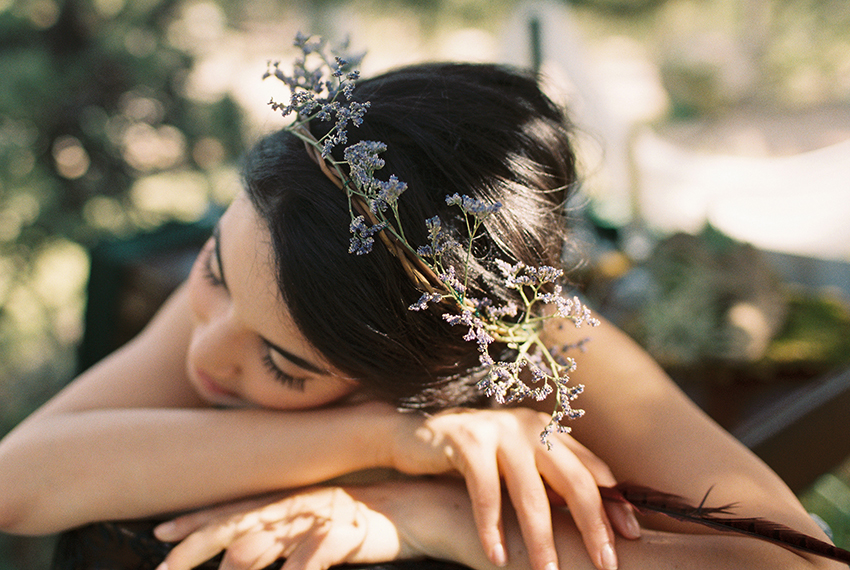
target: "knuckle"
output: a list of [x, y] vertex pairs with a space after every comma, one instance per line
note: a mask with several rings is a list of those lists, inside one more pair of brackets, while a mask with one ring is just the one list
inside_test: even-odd
[[596, 482], [592, 475], [588, 471], [584, 471], [573, 480], [573, 488], [577, 500], [587, 504], [601, 504], [601, 499]]
[[235, 570], [246, 570], [251, 568], [253, 563], [257, 558], [257, 553], [238, 544], [235, 544], [226, 550], [222, 561], [226, 568], [232, 568]]
[[588, 450], [583, 448], [573, 452], [600, 483], [603, 479], [606, 483], [615, 480], [613, 473], [608, 465], [600, 458]]
[[494, 498], [487, 493], [477, 493], [476, 496], [471, 498], [475, 510], [486, 519], [491, 519], [495, 520], [497, 517], [497, 511], [498, 501], [494, 501]]
[[524, 492], [521, 497], [517, 508], [529, 513], [535, 514], [549, 511], [549, 504], [548, 499], [544, 492], [538, 492], [536, 490]]
[[494, 423], [487, 421], [478, 421], [474, 422], [468, 422], [458, 425], [453, 438], [454, 442], [461, 445], [481, 449], [492, 447], [499, 437], [499, 429]]

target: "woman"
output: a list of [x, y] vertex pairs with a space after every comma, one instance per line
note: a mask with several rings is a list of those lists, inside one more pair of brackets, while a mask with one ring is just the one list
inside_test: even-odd
[[[326, 158], [314, 151], [325, 140], [341, 141], [339, 123], [310, 120], [303, 130], [277, 132], [260, 142], [246, 160], [244, 189], [224, 215], [187, 280], [138, 338], [81, 376], [0, 442], [0, 529], [43, 534], [98, 520], [146, 517], [222, 504], [157, 529], [159, 539], [184, 540], [165, 560], [169, 569], [189, 568], [225, 548], [223, 568], [259, 568], [284, 555], [290, 568], [424, 556], [454, 560], [479, 568], [507, 564], [552, 570], [560, 564], [610, 569], [622, 566], [658, 568], [686, 562], [695, 567], [814, 567], [827, 564], [748, 539], [689, 534], [690, 527], [647, 520], [660, 531], [641, 531], [630, 506], [603, 502], [597, 487], [627, 480], [682, 495], [698, 503], [709, 488], [717, 504], [738, 502], [738, 514], [764, 516], [814, 535], [821, 534], [788, 489], [773, 473], [692, 405], [643, 351], [608, 323], [587, 332], [564, 325], [568, 319], [553, 316], [542, 332], [542, 347], [573, 347], [590, 334], [572, 379], [588, 386], [580, 402], [589, 414], [571, 424], [575, 434], [551, 433], [550, 415], [514, 405], [485, 409], [476, 384], [490, 382], [488, 357], [513, 359], [522, 349], [502, 339], [467, 341], [474, 328], [450, 324], [475, 298], [499, 306], [516, 302], [525, 290], [508, 287], [496, 259], [533, 266], [557, 266], [564, 236], [563, 204], [576, 179], [568, 122], [529, 76], [499, 67], [449, 64], [407, 68], [359, 83], [351, 101], [369, 112], [358, 127], [344, 128], [349, 142], [382, 141], [386, 147], [383, 187], [407, 183], [394, 220], [404, 228], [404, 243], [441, 249], [423, 254], [455, 268], [448, 294], [426, 271], [411, 269], [386, 229], [362, 221], [368, 214], [346, 190], [353, 172], [333, 174], [338, 163], [352, 164], [338, 145]], [[387, 467], [409, 475], [461, 473], [467, 492], [449, 478], [380, 482], [364, 487], [318, 488], [275, 497], [263, 494], [315, 484], [352, 472]], [[491, 209], [471, 236], [466, 209], [459, 215], [454, 194]], [[550, 509], [546, 484], [571, 512]], [[502, 510], [501, 481], [514, 508]], [[371, 237], [375, 243], [368, 255], [349, 255], [361, 249]], [[552, 411], [553, 395], [532, 406]], [[566, 413], [572, 392], [556, 403]], [[425, 290], [430, 307], [416, 304]], [[538, 441], [544, 429], [550, 449]], [[555, 292], [547, 283], [539, 294]]]

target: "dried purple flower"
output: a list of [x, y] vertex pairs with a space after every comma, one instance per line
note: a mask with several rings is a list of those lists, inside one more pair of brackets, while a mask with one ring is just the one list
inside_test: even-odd
[[[520, 262], [512, 264], [500, 259], [493, 260], [504, 277], [505, 286], [516, 291], [518, 300], [496, 305], [489, 299], [475, 299], [467, 296], [467, 270], [471, 263], [473, 242], [485, 219], [498, 212], [502, 204], [460, 194], [446, 195], [446, 204], [460, 209], [467, 230], [465, 238], [466, 262], [461, 271], [443, 261], [446, 250], [458, 246], [437, 216], [425, 220], [429, 243], [416, 247], [405, 238], [398, 212], [398, 199], [408, 186], [394, 175], [380, 181], [374, 174], [386, 165], [380, 154], [387, 149], [383, 142], [365, 141], [347, 146], [347, 127], [361, 125], [370, 103], [350, 101], [360, 72], [350, 69], [351, 62], [358, 59], [336, 53], [333, 59], [326, 56], [326, 42], [298, 33], [294, 44], [302, 51], [289, 75], [280, 69], [278, 62], [270, 62], [264, 78], [274, 76], [290, 89], [288, 104], [269, 101], [272, 108], [286, 116], [294, 114], [296, 118], [289, 130], [320, 152], [325, 164], [336, 171], [348, 196], [351, 215], [349, 252], [359, 255], [370, 253], [378, 232], [386, 232], [425, 265], [438, 281], [433, 286], [441, 291], [426, 290], [408, 309], [419, 312], [438, 302], [446, 310], [441, 317], [450, 325], [467, 327], [464, 338], [478, 346], [479, 360], [487, 373], [478, 383], [479, 388], [502, 404], [527, 398], [545, 399], [554, 393], [556, 404], [549, 423], [541, 434], [541, 440], [548, 446], [549, 435], [570, 430], [560, 421], [580, 417], [584, 411], [571, 408], [570, 403], [581, 393], [583, 386], [569, 386], [569, 374], [575, 369], [575, 361], [562, 355], [570, 347], [550, 348], [541, 339], [543, 319], [550, 318], [542, 312], [541, 305], [550, 304], [556, 307], [555, 316], [571, 320], [576, 325], [598, 323], [577, 297], [566, 299], [561, 293], [562, 270], [550, 266], [530, 267]], [[314, 139], [305, 126], [313, 120], [334, 122], [327, 134], [319, 140]], [[488, 351], [494, 342], [502, 343], [515, 352], [509, 360], [495, 360]], [[345, 146], [341, 163], [332, 158], [331, 151], [338, 146]], [[522, 375], [527, 370], [531, 377]]]

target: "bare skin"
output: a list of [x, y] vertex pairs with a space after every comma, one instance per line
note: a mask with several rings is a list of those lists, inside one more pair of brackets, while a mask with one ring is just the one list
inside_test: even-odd
[[[622, 534], [635, 527], [623, 523], [634, 516], [620, 505], [601, 510], [598, 495], [575, 492], [562, 472], [579, 472], [581, 480], [612, 484], [614, 479], [599, 460], [585, 468], [571, 450], [576, 444], [559, 444], [560, 453], [541, 453], [538, 438], [546, 417], [522, 409], [495, 413], [445, 412], [432, 417], [399, 413], [386, 404], [357, 401], [357, 384], [331, 368], [305, 341], [289, 317], [275, 286], [267, 231], [243, 194], [223, 216], [216, 236], [205, 246], [186, 285], [178, 291], [139, 337], [76, 380], [0, 442], [0, 529], [27, 534], [53, 532], [95, 520], [140, 517], [186, 510], [266, 492], [317, 483], [349, 472], [378, 467], [393, 467], [410, 474], [461, 473], [468, 482], [484, 547], [494, 562], [504, 561], [500, 478], [504, 478], [517, 509], [536, 570], [558, 564], [548, 511], [544, 479], [588, 520], [587, 544], [596, 560], [612, 539], [614, 524]], [[486, 441], [469, 435], [487, 433]], [[461, 413], [463, 422], [447, 419]]]
[[[476, 539], [469, 497], [459, 484], [446, 480], [396, 482], [364, 487], [333, 487], [306, 489], [298, 492], [220, 506], [182, 517], [156, 530], [158, 535], [173, 541], [181, 540], [158, 570], [188, 570], [226, 548], [220, 570], [258, 570], [280, 557], [286, 557], [285, 570], [324, 570], [335, 564], [382, 562], [387, 560], [427, 556], [456, 561], [481, 570], [495, 570]], [[618, 541], [622, 569], [690, 568], [727, 570], [838, 568], [842, 565], [824, 560], [811, 561], [793, 552], [764, 542], [735, 535], [692, 534], [645, 530], [639, 540]], [[557, 509], [553, 514], [553, 525], [559, 557], [568, 568], [579, 570], [595, 568], [583, 551], [579, 532], [569, 514]], [[505, 518], [511, 570], [529, 569], [516, 519], [508, 511]]]
[[[791, 493], [773, 473], [687, 401], [648, 356], [610, 324], [589, 331], [594, 340], [579, 360], [577, 379], [588, 387], [579, 404], [590, 412], [575, 424], [575, 437], [559, 436], [550, 453], [537, 440], [547, 416], [524, 409], [478, 411], [450, 410], [431, 417], [398, 413], [385, 404], [358, 401], [357, 383], [334, 370], [311, 347], [292, 324], [274, 285], [267, 233], [243, 195], [222, 218], [217, 238], [207, 244], [189, 279], [138, 338], [81, 376], [0, 442], [0, 530], [28, 534], [53, 532], [91, 521], [138, 517], [189, 510], [260, 494], [319, 483], [342, 474], [378, 467], [392, 467], [409, 474], [459, 474], [465, 478], [468, 495], [458, 529], [442, 526], [445, 542], [461, 531], [477, 537], [483, 557], [472, 566], [528, 563], [533, 570], [553, 570], [560, 560], [574, 561], [584, 545], [582, 559], [598, 568], [616, 568], [615, 541], [620, 557], [631, 542], [615, 540], [615, 533], [634, 539], [638, 533], [633, 513], [623, 506], [604, 506], [595, 487], [628, 479], [696, 499], [713, 483], [715, 500], [741, 502], [741, 514], [759, 514], [816, 535], [820, 533]], [[576, 526], [564, 531], [559, 515], [551, 517], [544, 482], [568, 503]], [[573, 341], [583, 334], [568, 324], [548, 330], [554, 344]], [[518, 523], [503, 517], [501, 481], [505, 483]], [[564, 553], [563, 533], [572, 536], [569, 553]]]

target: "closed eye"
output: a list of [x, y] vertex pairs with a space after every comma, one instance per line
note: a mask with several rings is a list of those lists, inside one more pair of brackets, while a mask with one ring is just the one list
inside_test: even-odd
[[275, 378], [275, 379], [291, 389], [304, 392], [307, 379], [292, 376], [282, 371], [274, 362], [271, 357], [271, 349], [268, 347], [262, 359], [263, 363], [266, 368]]

